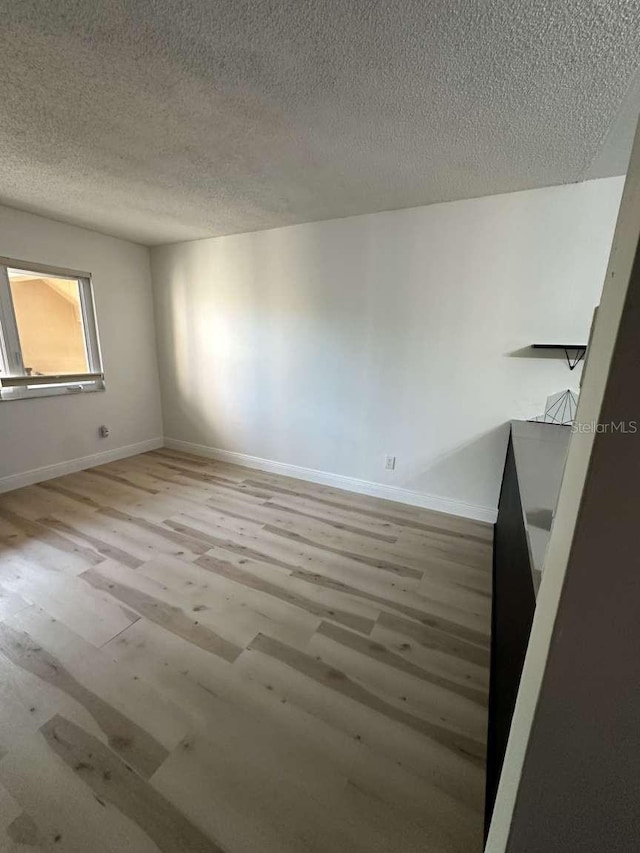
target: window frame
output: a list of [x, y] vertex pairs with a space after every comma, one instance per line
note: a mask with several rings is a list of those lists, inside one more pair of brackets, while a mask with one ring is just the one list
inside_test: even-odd
[[[100, 391], [105, 389], [104, 373], [95, 310], [92, 277], [88, 272], [56, 267], [39, 263], [33, 263], [0, 256], [0, 368], [0, 402], [22, 399]], [[32, 377], [25, 372], [18, 329], [9, 280], [8, 269], [13, 269], [40, 274], [44, 276], [78, 280], [78, 285], [83, 335], [88, 368], [87, 373], [61, 374]]]

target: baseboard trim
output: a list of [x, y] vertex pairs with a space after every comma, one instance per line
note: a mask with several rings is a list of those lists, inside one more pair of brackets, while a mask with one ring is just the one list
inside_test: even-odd
[[166, 436], [164, 442], [165, 447], [254, 469], [279, 474], [333, 487], [448, 514], [495, 524], [498, 509], [492, 507], [470, 504], [460, 501], [397, 487], [284, 463], [171, 438]]
[[158, 437], [149, 440], [82, 457], [0, 478], [0, 493], [6, 492], [166, 446], [165, 447], [254, 469], [279, 474], [378, 498], [489, 523], [496, 523], [497, 509], [488, 506], [476, 505], [443, 497], [308, 468], [175, 439]]
[[51, 465], [29, 470], [25, 472], [0, 478], [0, 493], [6, 492], [93, 467], [163, 447], [165, 442], [161, 436], [153, 439], [74, 459]]

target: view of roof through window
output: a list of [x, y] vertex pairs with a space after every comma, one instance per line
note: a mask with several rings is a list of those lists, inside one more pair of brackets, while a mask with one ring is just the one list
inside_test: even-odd
[[8, 268], [7, 271], [25, 370], [30, 375], [68, 374], [88, 372], [89, 368], [83, 327], [79, 280]]

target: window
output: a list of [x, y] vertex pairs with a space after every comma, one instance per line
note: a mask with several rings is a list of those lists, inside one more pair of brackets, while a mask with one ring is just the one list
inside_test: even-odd
[[0, 258], [0, 400], [102, 390], [104, 384], [95, 317], [90, 274]]

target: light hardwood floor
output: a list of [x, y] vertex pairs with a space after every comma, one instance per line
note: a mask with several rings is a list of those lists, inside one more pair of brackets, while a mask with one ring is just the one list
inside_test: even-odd
[[227, 851], [231, 853], [410, 853], [473, 853], [481, 850], [489, 654], [491, 526], [170, 451], [161, 450], [0, 495], [0, 851]]

